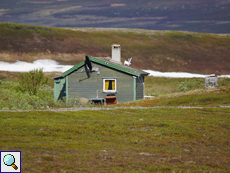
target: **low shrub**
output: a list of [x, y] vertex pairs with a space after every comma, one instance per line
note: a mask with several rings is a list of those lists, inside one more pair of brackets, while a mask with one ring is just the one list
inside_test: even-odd
[[46, 77], [45, 76], [42, 69], [34, 69], [34, 70], [24, 73], [20, 73], [19, 76], [19, 80], [18, 78], [19, 85], [17, 87], [18, 90], [22, 92], [27, 92], [31, 95], [36, 95], [38, 91], [39, 87], [41, 87], [43, 85], [48, 83], [48, 78]]
[[67, 102], [65, 98], [63, 98], [63, 100], [54, 101], [53, 91], [52, 87], [45, 84], [41, 86], [39, 86], [36, 90], [36, 94], [31, 94], [31, 92], [27, 91], [22, 91], [18, 89], [20, 84], [16, 82], [8, 81], [1, 81], [0, 90], [0, 109], [3, 110], [13, 110], [22, 109], [26, 110], [33, 109], [43, 109], [55, 107], [55, 108], [66, 107], [91, 107], [96, 105], [91, 102], [86, 103], [82, 103], [77, 99], [71, 99]]
[[23, 92], [19, 90], [18, 89], [19, 84], [14, 82], [10, 82], [9, 81], [5, 82], [2, 82], [0, 94], [0, 109], [10, 109], [14, 110], [19, 109], [34, 109], [45, 108], [48, 106], [54, 105], [53, 96], [53, 92], [51, 87], [46, 85], [42, 87], [38, 88], [37, 93], [36, 95], [31, 95], [29, 92], [25, 91]]

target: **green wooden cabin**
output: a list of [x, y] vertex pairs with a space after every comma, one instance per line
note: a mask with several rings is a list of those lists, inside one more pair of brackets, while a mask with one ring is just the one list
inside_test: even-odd
[[61, 74], [61, 76], [53, 77], [54, 81], [54, 99], [57, 100], [62, 99], [66, 96], [66, 100], [74, 99], [78, 99], [82, 97], [92, 100], [94, 98], [102, 98], [106, 101], [105, 97], [109, 94], [114, 94], [119, 102], [120, 103], [136, 100], [144, 98], [144, 76], [148, 76], [148, 73], [122, 64], [115, 59], [107, 57], [102, 58], [88, 57], [92, 65], [92, 72], [88, 72], [88, 68], [85, 64], [85, 61], [83, 61]]

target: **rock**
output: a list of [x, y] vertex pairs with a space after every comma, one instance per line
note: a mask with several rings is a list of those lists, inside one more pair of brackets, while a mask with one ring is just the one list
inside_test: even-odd
[[185, 150], [184, 151], [189, 152], [191, 151], [187, 149], [183, 149]]
[[152, 154], [145, 152], [141, 152], [143, 153], [139, 153], [140, 155], [151, 156]]
[[80, 103], [83, 104], [84, 104], [88, 103], [89, 99], [81, 97], [80, 99]]

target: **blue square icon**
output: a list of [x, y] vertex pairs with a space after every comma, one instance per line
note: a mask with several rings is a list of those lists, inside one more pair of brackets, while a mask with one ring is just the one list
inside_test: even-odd
[[21, 151], [0, 151], [1, 159], [0, 169], [0, 173], [13, 173], [18, 172], [16, 173], [21, 173]]

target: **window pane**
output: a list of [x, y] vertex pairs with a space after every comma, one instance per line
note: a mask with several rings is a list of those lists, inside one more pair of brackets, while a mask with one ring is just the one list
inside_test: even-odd
[[109, 85], [108, 90], [112, 90], [112, 80], [109, 80]]
[[115, 84], [116, 86], [116, 81], [114, 80], [104, 80], [104, 91], [110, 91], [108, 90], [115, 91], [116, 87]]
[[105, 90], [108, 90], [109, 86], [109, 80], [105, 80]]
[[112, 80], [112, 90], [115, 90], [115, 80]]

